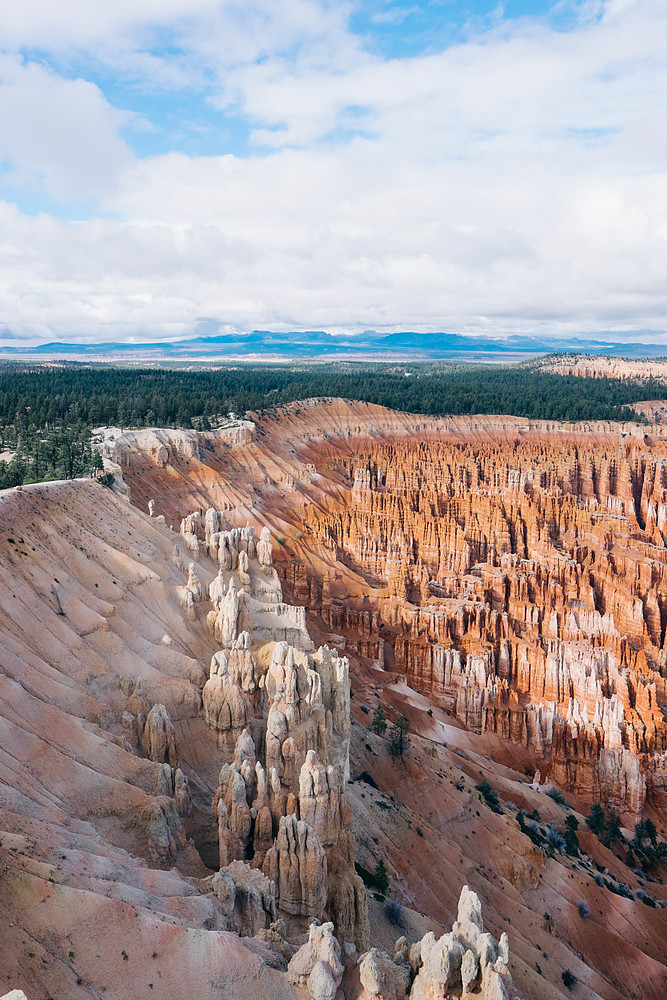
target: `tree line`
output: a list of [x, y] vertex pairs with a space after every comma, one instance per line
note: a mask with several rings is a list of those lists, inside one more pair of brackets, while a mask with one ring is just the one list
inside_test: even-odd
[[0, 366], [0, 433], [7, 435], [24, 426], [44, 427], [81, 421], [90, 426], [117, 425], [124, 428], [151, 426], [188, 427], [215, 421], [232, 412], [240, 414], [315, 396], [336, 396], [379, 404], [400, 410], [436, 415], [497, 413], [532, 418], [568, 420], [608, 419], [615, 420], [638, 419], [631, 404], [643, 400], [666, 398], [667, 383], [652, 379], [640, 383], [614, 378], [585, 379], [536, 371], [521, 366], [463, 365], [452, 366], [412, 365], [407, 375], [402, 366], [383, 364], [241, 365], [218, 369], [144, 369], [68, 364], [58, 368], [7, 363]]
[[265, 411], [296, 400], [314, 397], [341, 397], [429, 415], [494, 413], [557, 420], [646, 420], [631, 407], [640, 400], [667, 398], [667, 384], [653, 378], [640, 383], [613, 378], [585, 379], [542, 372], [519, 366], [416, 364], [408, 366], [391, 363], [244, 364], [217, 368], [129, 368], [67, 362], [57, 366], [9, 362], [0, 364], [0, 450], [16, 453], [10, 461], [0, 462], [0, 488], [47, 478], [69, 478], [90, 472], [99, 461], [91, 442], [91, 428], [118, 425], [121, 429], [154, 426], [207, 429], [223, 422], [231, 414], [242, 415], [249, 411]]

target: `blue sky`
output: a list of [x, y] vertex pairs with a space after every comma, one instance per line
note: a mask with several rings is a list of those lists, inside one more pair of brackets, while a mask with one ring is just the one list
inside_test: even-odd
[[496, 5], [478, 0], [365, 0], [85, 0], [9, 0], [0, 10], [0, 325], [21, 340], [186, 337], [205, 316], [225, 329], [284, 328], [449, 330], [456, 332], [553, 334], [615, 329], [620, 340], [650, 328], [660, 340], [667, 320], [667, 143], [664, 126], [667, 68], [661, 42], [667, 30], [667, 6], [660, 0], [510, 0]]

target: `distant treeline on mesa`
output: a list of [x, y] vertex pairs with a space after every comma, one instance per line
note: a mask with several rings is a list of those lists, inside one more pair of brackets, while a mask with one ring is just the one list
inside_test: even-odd
[[243, 365], [219, 369], [133, 368], [69, 364], [62, 367], [10, 363], [0, 366], [0, 446], [8, 461], [0, 461], [0, 489], [46, 478], [69, 478], [87, 473], [100, 464], [90, 444], [90, 429], [102, 426], [129, 428], [156, 426], [209, 429], [228, 417], [311, 397], [340, 397], [383, 405], [393, 409], [432, 415], [505, 414], [537, 419], [578, 420], [646, 420], [630, 407], [640, 401], [667, 398], [667, 383], [656, 379], [637, 382], [612, 378], [589, 379], [546, 373], [527, 366], [331, 363], [315, 365]]

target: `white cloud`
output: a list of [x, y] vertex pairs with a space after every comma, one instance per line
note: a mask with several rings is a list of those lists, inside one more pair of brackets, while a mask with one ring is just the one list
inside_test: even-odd
[[408, 18], [414, 14], [420, 12], [421, 8], [417, 6], [404, 7], [400, 6], [393, 6], [384, 11], [379, 11], [372, 15], [370, 19], [373, 24], [386, 24], [394, 26], [402, 24]]
[[0, 56], [0, 159], [10, 166], [14, 183], [31, 184], [38, 179], [53, 196], [66, 200], [88, 200], [113, 191], [119, 172], [130, 165], [133, 157], [119, 135], [119, 129], [129, 118], [110, 106], [97, 86], [83, 79], [65, 79], [35, 63], [26, 64], [17, 56]]
[[[541, 21], [504, 22], [440, 53], [386, 61], [363, 50], [346, 28], [346, 6], [294, 0], [282, 4], [185, 2], [106, 4], [103, 18], [78, 25], [77, 44], [91, 47], [104, 27], [103, 56], [125, 71], [178, 82], [205, 68], [220, 107], [238, 107], [255, 127], [255, 155], [191, 157], [181, 152], [141, 159], [130, 156], [118, 133], [124, 121], [93, 84], [12, 59], [0, 63], [0, 140], [18, 173], [40, 175], [53, 193], [66, 197], [88, 190], [113, 217], [68, 224], [43, 216], [28, 219], [6, 204], [0, 216], [0, 324], [29, 336], [87, 337], [186, 335], [203, 315], [234, 326], [480, 330], [485, 332], [665, 329], [667, 317], [667, 145], [663, 125], [667, 78], [662, 42], [667, 32], [667, 8], [656, 0], [615, 0], [586, 10], [577, 28], [559, 33]], [[158, 19], [181, 39], [178, 58], [147, 46]], [[64, 52], [67, 40], [47, 11], [42, 31]], [[28, 37], [29, 19], [13, 26], [14, 38]]]

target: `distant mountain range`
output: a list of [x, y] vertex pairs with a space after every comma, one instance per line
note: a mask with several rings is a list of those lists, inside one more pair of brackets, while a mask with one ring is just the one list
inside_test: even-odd
[[111, 342], [79, 344], [52, 342], [29, 348], [8, 346], [0, 349], [0, 355], [18, 358], [28, 356], [61, 357], [110, 357], [174, 359], [256, 356], [314, 359], [339, 355], [393, 359], [458, 359], [473, 355], [482, 362], [484, 355], [499, 357], [506, 355], [531, 355], [559, 352], [599, 354], [621, 357], [662, 357], [667, 355], [667, 345], [630, 343], [572, 338], [513, 336], [495, 339], [446, 333], [427, 333], [403, 332], [384, 334], [368, 331], [358, 335], [335, 335], [322, 331], [292, 332], [278, 333], [258, 330], [247, 334], [225, 334], [193, 338], [174, 342], [134, 343]]

